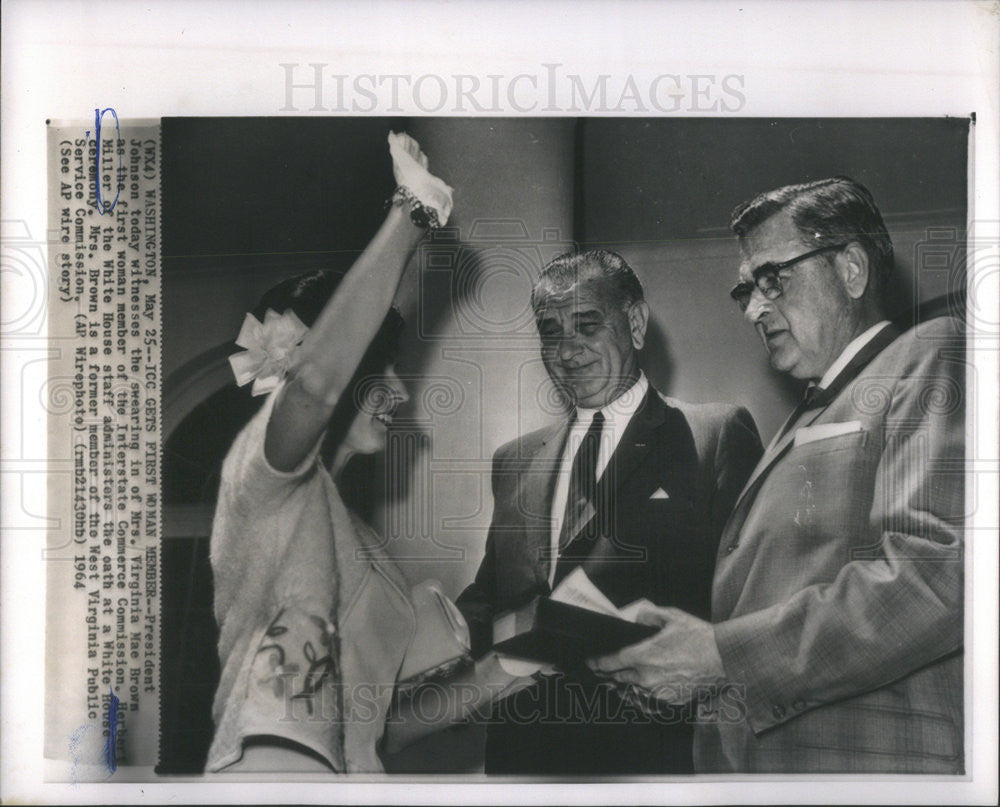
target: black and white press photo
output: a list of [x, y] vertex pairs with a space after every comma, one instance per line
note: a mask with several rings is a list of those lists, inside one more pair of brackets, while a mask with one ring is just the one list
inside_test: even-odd
[[12, 0], [4, 3], [0, 497], [3, 613], [0, 691], [3, 796], [20, 802], [503, 803], [996, 803], [997, 371], [1000, 20], [988, 2], [947, 2], [474, 2], [98, 4]]
[[[232, 772], [255, 766], [348, 773], [417, 772], [589, 777], [713, 773], [962, 773], [965, 256], [967, 120], [331, 119], [162, 121], [164, 451], [162, 771]], [[621, 642], [596, 623], [575, 637], [560, 614], [545, 635], [538, 601], [551, 599], [652, 628]], [[434, 674], [401, 687], [412, 654]], [[532, 630], [540, 646], [496, 647]], [[422, 608], [420, 585], [432, 585], [437, 609]]]

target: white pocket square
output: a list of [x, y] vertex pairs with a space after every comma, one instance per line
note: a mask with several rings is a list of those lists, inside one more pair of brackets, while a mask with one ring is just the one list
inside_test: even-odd
[[794, 448], [812, 442], [851, 433], [863, 431], [861, 421], [855, 420], [846, 422], [820, 424], [801, 428], [796, 431], [794, 437]]
[[652, 500], [666, 500], [670, 498], [669, 494], [662, 488], [658, 488], [649, 498]]

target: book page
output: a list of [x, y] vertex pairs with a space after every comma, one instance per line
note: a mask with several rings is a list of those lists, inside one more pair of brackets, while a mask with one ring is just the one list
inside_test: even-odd
[[567, 604], [576, 606], [612, 616], [621, 616], [619, 611], [593, 583], [581, 567], [575, 567], [556, 587], [551, 595], [551, 599]]

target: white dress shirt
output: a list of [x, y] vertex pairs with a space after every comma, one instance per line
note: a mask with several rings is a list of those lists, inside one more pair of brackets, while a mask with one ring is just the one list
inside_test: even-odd
[[819, 386], [824, 389], [828, 387], [838, 375], [862, 348], [878, 335], [884, 328], [890, 324], [889, 320], [882, 320], [869, 328], [851, 341], [824, 374], [819, 382]]
[[[578, 407], [564, 447], [555, 486], [551, 510], [552, 526], [550, 543], [552, 560], [549, 571], [548, 580], [550, 587], [554, 584], [560, 537], [569, 489], [569, 480], [575, 455], [597, 411], [601, 411], [605, 421], [602, 431], [596, 466], [596, 477], [599, 481], [617, 447], [626, 428], [639, 407], [648, 390], [648, 382], [644, 374], [640, 372], [640, 377], [634, 385], [621, 396], [599, 410]], [[530, 676], [541, 670], [550, 673], [555, 669], [539, 662], [513, 658], [498, 654], [499, 665], [509, 674], [516, 676]], [[494, 620], [494, 641], [500, 641], [514, 634], [513, 621], [509, 618]]]
[[597, 411], [601, 411], [605, 421], [602, 431], [596, 466], [596, 479], [599, 481], [617, 447], [626, 428], [645, 397], [649, 384], [643, 372], [633, 386], [620, 396], [599, 410], [577, 407], [575, 420], [570, 428], [563, 451], [553, 496], [551, 514], [552, 521], [551, 538], [552, 561], [549, 571], [549, 585], [553, 585], [558, 560], [559, 540], [564, 517], [569, 489], [569, 482], [573, 461], [583, 439], [590, 426]]

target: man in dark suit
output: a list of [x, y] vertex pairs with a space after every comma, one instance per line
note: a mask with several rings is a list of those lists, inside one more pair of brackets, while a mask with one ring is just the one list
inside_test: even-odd
[[[483, 560], [475, 580], [457, 600], [470, 626], [474, 655], [483, 654], [494, 642], [494, 619], [550, 592], [572, 570], [579, 567], [618, 608], [640, 598], [709, 616], [712, 571], [719, 535], [736, 497], [762, 451], [753, 420], [745, 410], [719, 404], [693, 405], [660, 396], [639, 368], [637, 352], [643, 346], [649, 312], [640, 283], [627, 263], [613, 252], [595, 251], [560, 256], [545, 268], [531, 296], [548, 375], [571, 404], [569, 418], [500, 447], [493, 462], [494, 513]], [[691, 711], [684, 705], [652, 719], [584, 669], [536, 675], [537, 682], [499, 703], [487, 732], [486, 769], [487, 773], [680, 773], [692, 771]]]
[[713, 589], [711, 622], [690, 611], [655, 609], [662, 630], [653, 638], [591, 663], [593, 669], [672, 701], [670, 690], [702, 688], [703, 701], [696, 730], [696, 766], [699, 771], [886, 773], [960, 773], [963, 769], [963, 608], [964, 421], [963, 328], [947, 316], [926, 321], [906, 331], [885, 319], [885, 290], [894, 250], [871, 192], [851, 179], [839, 177], [775, 189], [737, 208], [732, 224], [744, 257], [732, 295], [762, 337], [773, 368], [809, 383], [808, 393], [769, 446], [739, 498], [721, 539]]

